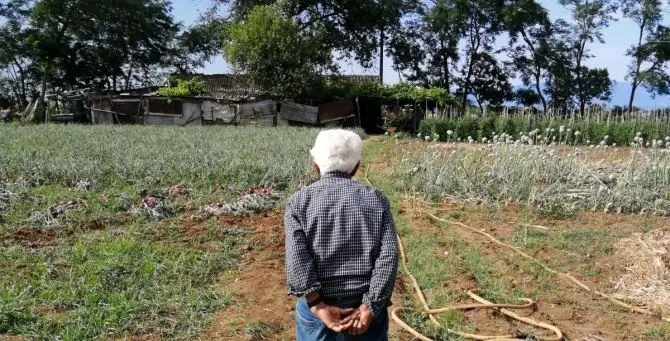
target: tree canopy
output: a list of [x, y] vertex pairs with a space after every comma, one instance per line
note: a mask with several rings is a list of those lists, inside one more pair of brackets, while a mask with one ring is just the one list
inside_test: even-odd
[[662, 1], [658, 0], [559, 0], [572, 15], [569, 19], [550, 20], [547, 9], [538, 0], [345, 0], [209, 0], [213, 7], [188, 27], [176, 21], [170, 0], [2, 0], [0, 6], [0, 95], [23, 107], [50, 92], [86, 87], [102, 90], [125, 90], [140, 86], [165, 84], [170, 74], [195, 73], [215, 56], [222, 55], [235, 72], [245, 73], [272, 98], [300, 98], [311, 92], [336, 91], [337, 87], [327, 82], [328, 76], [341, 74], [342, 58], [372, 69], [379, 67], [384, 57], [390, 58], [405, 87], [415, 88], [418, 93], [428, 89], [442, 98], [440, 102], [462, 111], [472, 107], [497, 109], [512, 102], [527, 106], [536, 106], [540, 113], [555, 111], [584, 114], [587, 106], [610, 99], [612, 82], [607, 69], [589, 67], [590, 45], [603, 41], [603, 31], [618, 20], [632, 21], [638, 29], [630, 34], [635, 43], [626, 53], [631, 59], [627, 77], [632, 86], [628, 110], [633, 110], [636, 89], [643, 87], [656, 95], [670, 95], [670, 78], [667, 69], [670, 58], [670, 29], [663, 25]]

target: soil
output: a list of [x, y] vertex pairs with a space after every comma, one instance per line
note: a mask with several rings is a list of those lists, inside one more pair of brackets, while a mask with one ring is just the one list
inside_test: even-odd
[[221, 228], [236, 227], [245, 227], [254, 229], [253, 238], [255, 245], [251, 251], [245, 255], [245, 263], [242, 267], [242, 271], [238, 273], [232, 282], [223, 284], [222, 291], [230, 294], [233, 301], [228, 307], [216, 313], [211, 327], [203, 334], [202, 338], [208, 340], [254, 340], [245, 331], [245, 327], [251, 323], [261, 323], [267, 327], [265, 338], [269, 340], [293, 340], [293, 311], [294, 301], [287, 296], [283, 270], [284, 248], [283, 216], [281, 212], [275, 211], [266, 214], [247, 216], [224, 216], [219, 218]]
[[[658, 318], [626, 311], [602, 298], [588, 293], [563, 279], [554, 276], [556, 288], [549, 290], [541, 290], [538, 279], [518, 269], [518, 257], [510, 250], [492, 243], [485, 237], [457, 227], [447, 225], [440, 227], [422, 218], [408, 218], [409, 224], [419, 230], [428, 230], [432, 228], [451, 228], [469, 245], [476, 246], [487, 256], [501, 259], [508, 272], [510, 283], [515, 287], [525, 292], [539, 292], [541, 296], [533, 298], [538, 302], [537, 311], [530, 315], [534, 320], [550, 323], [556, 326], [572, 340], [586, 340], [590, 337], [598, 336], [603, 340], [644, 340], [651, 326], [660, 322]], [[498, 213], [501, 219], [510, 223], [504, 223], [491, 218], [491, 211], [477, 206], [457, 206], [451, 205], [443, 207], [440, 215], [450, 220], [449, 213], [456, 213], [466, 225], [483, 230], [504, 242], [511, 244], [516, 232], [515, 222], [521, 218], [522, 210], [514, 207], [502, 208]], [[607, 215], [599, 213], [583, 212], [573, 219], [563, 220], [536, 219], [532, 223], [549, 229], [549, 233], [574, 228], [588, 227], [592, 229], [615, 229], [622, 234], [642, 231], [641, 216], [625, 215]], [[613, 283], [625, 270], [612, 255], [599, 255], [595, 256], [579, 255], [581, 260], [571, 264], [570, 269], [555, 269], [568, 272], [592, 288], [608, 293], [613, 293]], [[493, 319], [489, 314], [477, 313], [466, 313], [466, 318], [470, 326], [488, 326], [482, 330], [490, 333]], [[546, 264], [556, 258], [565, 259], [567, 251], [556, 249], [546, 249], [536, 253], [524, 250]], [[450, 288], [466, 290], [476, 288], [476, 284], [468, 273], [444, 283]], [[666, 219], [655, 217], [645, 217], [647, 227], [656, 230], [670, 230], [670, 225]], [[595, 277], [585, 277], [580, 274], [591, 266], [596, 266], [599, 274]], [[523, 330], [524, 326], [519, 324], [519, 329]], [[510, 327], [516, 324], [510, 322]]]
[[[294, 300], [287, 297], [283, 270], [284, 248], [283, 221], [282, 212], [275, 211], [260, 215], [219, 217], [221, 229], [235, 226], [253, 229], [254, 246], [245, 256], [245, 263], [232, 280], [222, 282], [220, 290], [230, 294], [233, 301], [228, 307], [217, 312], [210, 327], [201, 337], [208, 340], [254, 340], [244, 329], [251, 323], [262, 323], [266, 328], [265, 340], [294, 340], [293, 320]], [[469, 245], [479, 248], [486, 255], [500, 259], [499, 265], [508, 270], [508, 278], [512, 287], [527, 292], [538, 293], [533, 299], [538, 303], [535, 311], [519, 311], [520, 315], [555, 325], [564, 332], [568, 340], [647, 340], [650, 328], [660, 323], [660, 319], [627, 311], [597, 296], [590, 294], [561, 278], [552, 277], [552, 289], [542, 289], [538, 279], [519, 268], [521, 259], [510, 250], [494, 244], [482, 236], [456, 227], [450, 227]], [[667, 219], [650, 216], [628, 215], [610, 215], [594, 212], [583, 212], [568, 220], [557, 220], [532, 214], [522, 206], [512, 204], [498, 208], [489, 208], [473, 203], [444, 203], [439, 206], [439, 215], [486, 231], [500, 240], [511, 244], [517, 233], [517, 221], [530, 224], [529, 229], [539, 229], [549, 234], [568, 229], [579, 228], [614, 230], [621, 236], [648, 229], [669, 231], [670, 227]], [[592, 288], [611, 293], [613, 280], [625, 271], [611, 255], [601, 254], [594, 256], [558, 249], [549, 248], [536, 251], [526, 251], [546, 264], [556, 259], [577, 258], [568, 269], [556, 269], [569, 272]], [[498, 334], [527, 329], [527, 327], [508, 320], [493, 311], [474, 311], [463, 314], [475, 333]], [[412, 228], [421, 231], [444, 229], [422, 215], [417, 203], [408, 200], [401, 203], [400, 211]], [[392, 301], [396, 307], [407, 299], [416, 300], [415, 294], [407, 278], [399, 277]], [[463, 291], [478, 288], [472, 274], [465, 273], [444, 283], [445, 287], [457, 288]], [[389, 154], [382, 153], [373, 163], [373, 172], [382, 172], [390, 159]], [[413, 338], [391, 322], [391, 340], [410, 340]], [[202, 227], [197, 223], [188, 220], [184, 226], [185, 232], [196, 233]], [[599, 270], [597, 276], [582, 276], [583, 271], [594, 266]], [[625, 159], [630, 152], [623, 148], [615, 153], [617, 161]], [[414, 142], [399, 141], [400, 149], [417, 147]], [[464, 296], [462, 300], [452, 304], [473, 303]], [[601, 151], [588, 151], [595, 157]], [[612, 156], [611, 148], [607, 155]]]
[[17, 229], [12, 229], [5, 232], [0, 238], [0, 245], [19, 245], [32, 248], [44, 247], [45, 246], [55, 245], [59, 233], [54, 229], [19, 228]]

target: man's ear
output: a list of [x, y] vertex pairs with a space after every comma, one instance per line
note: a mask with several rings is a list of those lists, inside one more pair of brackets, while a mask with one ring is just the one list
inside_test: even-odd
[[319, 167], [312, 159], [312, 164], [314, 171], [318, 174], [316, 175], [321, 176], [321, 172]]
[[361, 162], [360, 164], [360, 160], [356, 165], [354, 169], [353, 170], [350, 175], [352, 176], [350, 177], [354, 177], [359, 169]]

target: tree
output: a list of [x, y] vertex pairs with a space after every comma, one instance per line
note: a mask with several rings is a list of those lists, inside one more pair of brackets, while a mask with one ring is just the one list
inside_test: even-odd
[[28, 48], [25, 42], [26, 34], [25, 27], [30, 12], [29, 1], [25, 0], [12, 0], [0, 5], [0, 18], [4, 18], [4, 24], [0, 25], [0, 69], [4, 75], [5, 81], [5, 86], [12, 94], [13, 99], [21, 106], [26, 106], [33, 85], [31, 81], [32, 71], [33, 65], [28, 52]]
[[612, 0], [560, 0], [560, 3], [565, 6], [571, 7], [575, 24], [571, 25], [573, 33], [565, 37], [566, 41], [570, 43], [573, 53], [574, 67], [573, 72], [575, 77], [576, 95], [580, 115], [584, 114], [589, 95], [583, 72], [587, 70], [583, 65], [585, 60], [590, 57], [587, 47], [587, 43], [597, 41], [604, 43], [602, 35], [602, 30], [607, 27], [614, 19], [614, 15], [617, 9]]
[[300, 29], [300, 23], [282, 13], [279, 7], [275, 5], [256, 6], [245, 19], [239, 19], [228, 27], [226, 33], [227, 38], [224, 44], [224, 57], [235, 67], [245, 72], [255, 84], [266, 90], [270, 96], [281, 98], [298, 96], [308, 91], [320, 78], [323, 72], [334, 68], [331, 58], [330, 50], [323, 47], [323, 32], [312, 32], [308, 33]]
[[93, 2], [82, 0], [41, 0], [35, 2], [30, 11], [26, 29], [26, 39], [30, 57], [36, 67], [36, 73], [40, 80], [40, 95], [31, 115], [26, 116], [31, 120], [35, 118], [34, 114], [44, 101], [44, 97], [48, 87], [64, 89], [85, 86], [92, 86], [117, 90], [121, 82], [126, 90], [157, 69], [168, 65], [168, 56], [175, 53], [171, 46], [179, 27], [173, 20], [169, 3], [165, 0], [102, 0]]
[[465, 40], [465, 58], [458, 81], [460, 86], [459, 91], [461, 98], [461, 105], [464, 111], [468, 103], [468, 97], [473, 94], [472, 82], [475, 71], [475, 66], [478, 61], [478, 57], [484, 54], [493, 52], [493, 44], [497, 36], [503, 29], [503, 22], [501, 16], [504, 6], [504, 1], [500, 0], [474, 0], [472, 1], [466, 1], [466, 7], [467, 18], [464, 27], [463, 36]]
[[611, 98], [612, 93], [611, 88], [612, 83], [607, 69], [602, 69], [582, 67], [582, 71], [580, 72], [583, 78], [582, 80], [583, 84], [580, 101], [582, 99], [585, 106], [589, 106], [595, 103], [595, 101], [599, 101], [608, 102]]
[[186, 74], [191, 72], [195, 69], [201, 67], [214, 56], [222, 51], [222, 44], [224, 40], [225, 28], [224, 22], [218, 19], [215, 8], [202, 15], [198, 23], [188, 28], [177, 37], [176, 42], [176, 47], [177, 53], [173, 54], [171, 64], [176, 68], [178, 73]]
[[670, 76], [666, 71], [666, 66], [670, 58], [670, 28], [660, 25], [654, 29], [653, 34], [649, 36], [649, 41], [638, 48], [636, 52], [640, 59], [645, 61], [647, 66], [645, 69], [640, 71], [637, 80], [639, 85], [641, 84], [654, 95], [670, 95]]
[[[506, 28], [510, 37], [510, 48], [509, 52], [514, 68], [518, 73], [525, 87], [533, 85], [535, 92], [534, 96], [542, 106], [544, 112], [548, 112], [548, 104], [543, 92], [543, 82], [549, 67], [549, 60], [551, 53], [548, 40], [552, 35], [552, 26], [546, 9], [533, 0], [521, 0], [512, 3], [506, 7], [503, 16]], [[524, 98], [530, 99], [530, 95], [525, 93]]]
[[547, 77], [544, 92], [549, 98], [549, 104], [553, 111], [565, 112], [574, 105], [572, 99], [575, 92], [575, 80], [573, 71], [575, 67], [573, 58], [572, 45], [563, 38], [568, 32], [569, 24], [563, 20], [559, 19], [552, 26], [554, 31], [560, 31], [565, 34], [555, 34], [547, 41], [551, 52], [547, 68]]
[[519, 104], [525, 107], [533, 107], [541, 103], [540, 98], [538, 94], [535, 89], [526, 88], [522, 88], [515, 91], [513, 95], [514, 100]]
[[396, 31], [390, 44], [390, 50], [397, 68], [403, 72], [408, 81], [424, 86], [438, 86], [450, 91], [455, 77], [454, 72], [460, 57], [457, 43], [461, 40], [466, 18], [466, 2], [459, 0], [437, 0], [433, 6], [429, 8], [424, 5], [418, 8], [412, 19], [406, 22], [400, 30]]
[[473, 94], [482, 113], [485, 107], [492, 107], [496, 109], [501, 107], [505, 101], [512, 99], [512, 89], [508, 76], [495, 58], [491, 55], [487, 53], [482, 53], [473, 56], [473, 78], [471, 86], [473, 91]]
[[383, 1], [367, 0], [287, 0], [281, 1], [259, 0], [215, 0], [230, 7], [233, 19], [239, 20], [251, 14], [257, 6], [270, 5], [275, 5], [284, 16], [295, 20], [300, 31], [307, 32], [321, 32], [322, 47], [338, 52], [341, 57], [355, 59], [365, 67], [371, 67], [373, 61], [377, 54], [380, 43], [380, 30], [399, 25], [403, 13], [414, 5], [417, 0], [387, 0]]
[[647, 59], [653, 56], [648, 47], [643, 49], [643, 42], [645, 39], [645, 33], [653, 36], [662, 18], [661, 9], [661, 2], [658, 0], [621, 0], [621, 6], [624, 17], [632, 20], [637, 24], [638, 28], [637, 41], [636, 45], [627, 51], [627, 55], [633, 58], [633, 62], [629, 68], [628, 77], [631, 81], [631, 90], [628, 107], [628, 111], [632, 111], [634, 102], [635, 94], [637, 89], [645, 79], [645, 74], [657, 74], [663, 70], [658, 69], [660, 65], [653, 62], [650, 68], [643, 71], [642, 67], [644, 63], [650, 61]]

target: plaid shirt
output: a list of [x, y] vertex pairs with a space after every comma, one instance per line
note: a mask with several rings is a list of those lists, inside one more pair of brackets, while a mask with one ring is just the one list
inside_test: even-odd
[[362, 295], [363, 301], [375, 315], [388, 307], [396, 278], [398, 263], [398, 248], [395, 228], [388, 200], [384, 195], [353, 180], [344, 173], [334, 172], [323, 175], [319, 181], [295, 193], [288, 201], [285, 211], [285, 243], [286, 251], [285, 268], [289, 295], [300, 296], [317, 291], [325, 298], [340, 298]]

